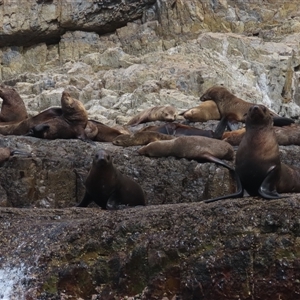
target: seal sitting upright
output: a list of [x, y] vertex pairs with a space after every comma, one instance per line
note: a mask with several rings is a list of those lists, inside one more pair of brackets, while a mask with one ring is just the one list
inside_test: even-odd
[[204, 201], [206, 203], [229, 198], [242, 197], [244, 188], [248, 192], [250, 196], [260, 196], [266, 199], [273, 199], [284, 198], [278, 193], [296, 192], [300, 192], [300, 170], [289, 166], [281, 162], [278, 143], [273, 127], [273, 122], [272, 117], [268, 109], [262, 105], [254, 105], [248, 111], [246, 119], [246, 131], [237, 151], [236, 156], [235, 169], [241, 182], [242, 186], [238, 189], [236, 193]]
[[145, 198], [144, 193], [140, 185], [128, 177], [122, 174], [113, 164], [111, 155], [106, 150], [99, 150], [95, 155], [93, 161], [92, 166], [89, 172], [85, 184], [86, 190], [83, 200], [76, 206], [81, 207], [86, 207], [93, 201], [104, 209], [117, 209], [123, 206], [130, 206], [145, 205]]

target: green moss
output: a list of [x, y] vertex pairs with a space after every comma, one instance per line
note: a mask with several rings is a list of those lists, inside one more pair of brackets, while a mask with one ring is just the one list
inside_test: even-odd
[[58, 278], [56, 276], [52, 275], [52, 276], [48, 278], [49, 279], [45, 281], [42, 287], [42, 291], [51, 294], [57, 294], [57, 286]]

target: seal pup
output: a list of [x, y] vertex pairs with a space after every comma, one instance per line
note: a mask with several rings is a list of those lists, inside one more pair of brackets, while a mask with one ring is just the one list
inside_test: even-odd
[[2, 85], [0, 85], [0, 96], [3, 100], [2, 105], [0, 116], [0, 122], [16, 122], [21, 121], [27, 118], [28, 118], [27, 111], [23, 100], [14, 88], [12, 88]]
[[221, 116], [218, 107], [215, 102], [211, 100], [206, 100], [208, 101], [203, 102], [198, 106], [187, 110], [179, 114], [180, 115], [181, 115], [187, 120], [191, 122], [205, 122], [211, 120], [220, 120]]
[[49, 120], [45, 122], [32, 127], [26, 135], [40, 138], [49, 139], [68, 139], [77, 138], [83, 140], [88, 140], [85, 131], [88, 121], [88, 115], [83, 104], [79, 100], [72, 98], [68, 92], [64, 91], [61, 98], [61, 104], [62, 114], [55, 118]]
[[177, 111], [175, 107], [169, 105], [167, 106], [156, 106], [145, 110], [133, 117], [126, 125], [129, 125], [134, 126], [143, 123], [154, 121], [164, 121], [171, 122], [175, 120], [176, 120], [177, 115]]
[[242, 197], [244, 188], [250, 196], [260, 196], [266, 199], [275, 199], [284, 198], [278, 193], [296, 192], [300, 192], [300, 170], [293, 168], [280, 162], [279, 148], [275, 133], [273, 129], [273, 120], [271, 114], [265, 106], [261, 105], [254, 105], [248, 111], [246, 119], [246, 131], [237, 151], [236, 156], [235, 169], [242, 185], [241, 188], [237, 188], [237, 193], [203, 201], [207, 203], [223, 199], [231, 198]]
[[161, 140], [170, 140], [176, 138], [173, 136], [153, 131], [141, 131], [133, 134], [125, 134], [117, 136], [112, 142], [114, 145], [126, 147], [133, 146], [150, 144], [148, 143]]
[[28, 153], [28, 152], [16, 149], [11, 150], [10, 148], [6, 147], [0, 147], [0, 167], [2, 166], [4, 162], [10, 159], [10, 157], [15, 156], [21, 156], [30, 157], [31, 155], [31, 153]]
[[[213, 100], [216, 104], [222, 117], [226, 117], [228, 122], [228, 127], [232, 130], [236, 129], [237, 122], [245, 122], [245, 118], [246, 114], [250, 108], [255, 104], [243, 100], [237, 97], [224, 87], [220, 86], [213, 86], [206, 91], [200, 98], [201, 101]], [[268, 109], [273, 118], [274, 124], [276, 126], [281, 126], [288, 125], [295, 122], [289, 118], [281, 117], [274, 112]]]
[[87, 207], [91, 202], [95, 202], [99, 206], [104, 209], [116, 209], [121, 208], [124, 206], [132, 206], [145, 205], [146, 203], [144, 193], [140, 185], [128, 177], [122, 174], [114, 165], [112, 161], [112, 158], [109, 152], [101, 149], [97, 151], [94, 157], [91, 168], [88, 174], [85, 184], [86, 189], [85, 194], [81, 202], [76, 206], [81, 207]]

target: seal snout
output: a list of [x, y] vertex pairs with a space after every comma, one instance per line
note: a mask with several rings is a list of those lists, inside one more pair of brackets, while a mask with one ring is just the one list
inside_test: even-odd
[[110, 162], [111, 158], [110, 154], [104, 150], [100, 150], [95, 154], [94, 161], [95, 163], [100, 164], [105, 164]]

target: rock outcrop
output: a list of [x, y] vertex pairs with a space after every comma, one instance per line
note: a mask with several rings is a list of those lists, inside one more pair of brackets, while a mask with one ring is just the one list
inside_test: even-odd
[[[136, 147], [121, 148], [108, 143], [87, 143], [77, 140], [62, 140], [46, 141], [28, 137], [0, 136], [0, 146], [21, 150], [29, 155], [13, 155], [0, 166], [0, 299], [173, 299], [299, 299], [299, 194], [272, 201], [250, 198], [221, 201], [208, 205], [200, 201], [234, 191], [235, 185], [227, 170], [214, 164], [171, 158], [149, 158], [138, 155]], [[0, 81], [15, 88], [21, 95], [31, 116], [50, 106], [60, 105], [61, 94], [65, 90], [84, 104], [90, 117], [109, 125], [123, 125], [135, 114], [154, 105], [174, 105], [179, 111], [197, 106], [202, 93], [213, 84], [222, 84], [239, 97], [245, 100], [266, 105], [281, 115], [292, 117], [299, 122], [300, 108], [299, 78], [300, 74], [300, 14], [298, 1], [171, 0], [85, 1], [42, 0], [17, 2], [6, 0], [0, 0]], [[145, 191], [149, 206], [115, 211], [104, 211], [92, 204], [88, 209], [74, 208], [84, 194], [84, 179], [90, 167], [93, 153], [100, 147], [111, 151], [120, 170], [138, 182]], [[282, 162], [300, 167], [298, 146], [280, 147]], [[196, 126], [214, 130], [216, 121]]]

